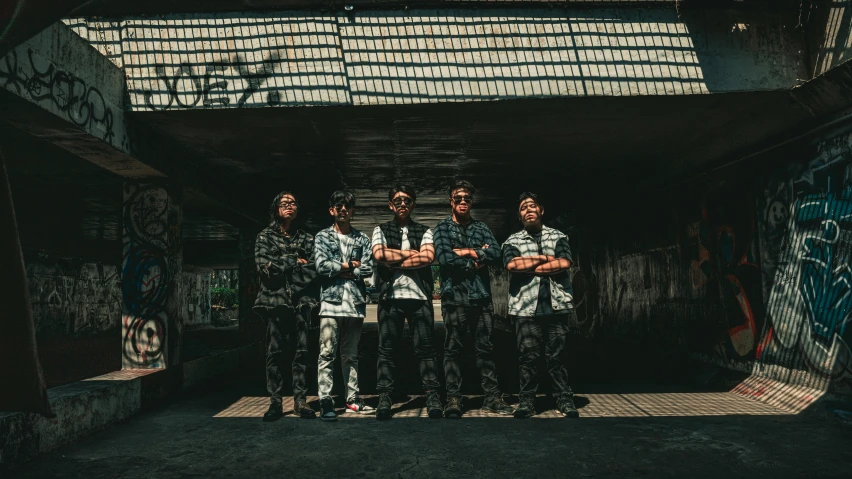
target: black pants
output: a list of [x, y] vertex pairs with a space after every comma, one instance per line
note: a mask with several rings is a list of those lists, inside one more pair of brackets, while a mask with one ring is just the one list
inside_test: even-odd
[[423, 391], [436, 391], [441, 388], [437, 376], [437, 360], [433, 342], [434, 332], [434, 313], [431, 301], [406, 299], [396, 300], [391, 299], [379, 302], [377, 310], [379, 335], [377, 391], [388, 393], [393, 392], [394, 382], [393, 375], [395, 367], [394, 357], [398, 349], [399, 341], [403, 333], [404, 322], [407, 318], [412, 335], [415, 354], [418, 359]]
[[466, 306], [442, 304], [442, 314], [446, 333], [444, 345], [444, 365], [447, 393], [447, 397], [460, 397], [462, 384], [462, 361], [465, 355], [464, 344], [469, 337], [473, 336], [474, 349], [477, 367], [480, 373], [482, 386], [486, 395], [500, 395], [495, 364], [493, 358], [493, 346], [491, 339], [494, 324], [493, 313], [493, 306], [490, 300], [486, 303]]
[[292, 384], [294, 400], [303, 402], [306, 398], [306, 383], [305, 376], [306, 370], [308, 325], [307, 320], [310, 314], [310, 307], [303, 307], [296, 310], [291, 310], [287, 308], [278, 308], [267, 316], [266, 351], [266, 369], [267, 387], [272, 403], [282, 403], [283, 379], [280, 367], [283, 362], [283, 350], [285, 342], [289, 342], [294, 352], [292, 364]]
[[538, 388], [537, 367], [543, 348], [545, 363], [553, 385], [553, 394], [557, 399], [572, 396], [572, 391], [568, 383], [568, 373], [563, 360], [567, 338], [568, 328], [568, 314], [536, 317], [513, 317], [517, 336], [519, 359], [520, 397], [534, 398]]

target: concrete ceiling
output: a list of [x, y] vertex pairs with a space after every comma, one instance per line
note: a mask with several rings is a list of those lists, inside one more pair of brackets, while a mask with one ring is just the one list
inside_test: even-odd
[[520, 191], [535, 190], [546, 198], [552, 217], [605, 209], [640, 189], [658, 188], [710, 165], [729, 160], [749, 148], [810, 121], [811, 115], [785, 91], [752, 93], [657, 97], [605, 97], [366, 107], [266, 108], [131, 113], [132, 120], [142, 122], [180, 143], [230, 184], [260, 216], [265, 215], [269, 200], [281, 189], [294, 190], [304, 205], [310, 229], [327, 226], [326, 200], [333, 190], [344, 187], [356, 193], [359, 205], [355, 225], [366, 230], [387, 219], [386, 190], [396, 183], [410, 183], [419, 190], [418, 220], [433, 225], [448, 213], [446, 186], [455, 176], [470, 179], [478, 188], [474, 215], [488, 222], [501, 239], [515, 229], [514, 200]]

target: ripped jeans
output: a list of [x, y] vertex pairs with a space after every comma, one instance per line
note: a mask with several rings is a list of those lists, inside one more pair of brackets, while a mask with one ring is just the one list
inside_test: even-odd
[[361, 332], [364, 319], [355, 317], [348, 318], [320, 317], [320, 348], [318, 360], [318, 394], [321, 399], [330, 398], [333, 385], [333, 366], [339, 344], [343, 379], [346, 384], [345, 398], [348, 403], [358, 397], [358, 355]]

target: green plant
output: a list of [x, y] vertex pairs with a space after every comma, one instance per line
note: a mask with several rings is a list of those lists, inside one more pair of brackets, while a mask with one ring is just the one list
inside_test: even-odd
[[211, 300], [212, 304], [225, 308], [232, 308], [237, 306], [239, 301], [238, 298], [238, 293], [236, 289], [228, 288], [211, 288]]

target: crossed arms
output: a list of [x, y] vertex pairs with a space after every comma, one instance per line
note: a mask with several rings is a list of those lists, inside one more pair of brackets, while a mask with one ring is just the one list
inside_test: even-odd
[[389, 248], [384, 245], [378, 244], [372, 247], [373, 258], [377, 262], [389, 267], [399, 269], [414, 269], [426, 266], [431, 265], [435, 258], [435, 250], [432, 244], [422, 244], [420, 250], [405, 250]]
[[539, 254], [540, 255], [521, 256], [519, 250], [514, 246], [508, 244], [504, 245], [504, 258], [507, 271], [514, 273], [523, 273], [541, 276], [557, 274], [570, 268], [571, 264], [571, 253], [566, 238], [561, 238], [557, 243], [555, 250], [555, 256]]

